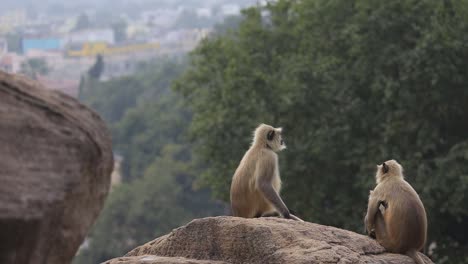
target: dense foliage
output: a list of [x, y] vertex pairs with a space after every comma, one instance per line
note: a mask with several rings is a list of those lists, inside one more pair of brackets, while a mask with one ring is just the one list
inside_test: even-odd
[[74, 263], [78, 264], [99, 263], [109, 259], [123, 255], [130, 250], [196, 218], [220, 214], [222, 210], [223, 204], [212, 202], [209, 191], [195, 188], [194, 181], [201, 168], [192, 164], [192, 146], [184, 136], [192, 117], [182, 103], [180, 96], [172, 92], [169, 88], [170, 81], [178, 76], [183, 69], [183, 64], [169, 61], [143, 66], [137, 75], [112, 80], [102, 83], [89, 78], [84, 84], [80, 98], [99, 113], [107, 122], [112, 131], [114, 151], [123, 157], [122, 171], [123, 182], [112, 190], [101, 214], [90, 235], [89, 245], [79, 253]]
[[32, 58], [26, 60], [21, 63], [20, 67], [21, 67], [20, 71], [21, 73], [26, 75], [33, 79], [37, 79], [39, 75], [46, 75], [49, 71], [50, 70], [45, 60], [41, 58]]
[[89, 69], [88, 74], [90, 78], [97, 80], [99, 79], [104, 69], [104, 63], [102, 55], [98, 54], [100, 55], [97, 55], [95, 64]]
[[201, 163], [209, 165], [203, 176], [203, 182], [213, 188], [216, 196], [227, 201], [231, 177], [250, 141], [251, 132], [257, 124], [263, 122], [283, 127], [288, 149], [280, 154], [281, 172], [285, 187], [283, 193], [287, 204], [306, 220], [362, 232], [362, 219], [366, 209], [368, 191], [374, 187], [375, 164], [395, 157], [403, 165], [407, 179], [419, 193], [425, 205], [429, 220], [429, 245], [436, 242], [435, 250], [428, 252], [437, 263], [468, 263], [468, 121], [468, 0], [426, 0], [364, 1], [326, 0], [294, 1], [279, 0], [261, 8], [245, 9], [239, 28], [207, 39], [192, 53], [190, 67], [175, 85], [176, 90], [182, 93], [193, 111], [191, 131]]

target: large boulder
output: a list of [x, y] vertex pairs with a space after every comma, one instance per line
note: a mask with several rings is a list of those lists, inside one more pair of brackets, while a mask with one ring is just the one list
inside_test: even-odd
[[[249, 219], [233, 217], [212, 217], [195, 220], [184, 226], [174, 230], [169, 234], [156, 239], [131, 251], [123, 257], [110, 260], [104, 264], [151, 264], [162, 263], [173, 264], [192, 263], [196, 264], [209, 263], [299, 263], [338, 263], [342, 264], [351, 263], [415, 264], [412, 259], [404, 255], [387, 253], [376, 241], [366, 236], [342, 229], [305, 222], [300, 222], [272, 217], [268, 218]], [[421, 254], [427, 263], [433, 263], [426, 257]]]
[[39, 84], [23, 77], [7, 74], [0, 71], [0, 240], [0, 263], [29, 264], [63, 264], [70, 263], [102, 207], [109, 188], [111, 171], [113, 166], [113, 158], [109, 133], [100, 117], [73, 98], [61, 93], [41, 88]]

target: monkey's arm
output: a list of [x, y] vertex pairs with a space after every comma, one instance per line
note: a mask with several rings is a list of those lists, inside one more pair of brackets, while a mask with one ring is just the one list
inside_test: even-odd
[[259, 184], [258, 186], [259, 188], [262, 192], [267, 200], [271, 202], [276, 209], [281, 213], [283, 217], [288, 219], [290, 218], [290, 214], [288, 209], [280, 197], [276, 192], [271, 184], [271, 182], [267, 182], [262, 180]]
[[281, 213], [283, 217], [288, 219], [290, 218], [290, 214], [289, 210], [278, 194], [273, 187], [272, 183], [275, 171], [276, 162], [273, 157], [271, 157], [268, 155], [263, 155], [259, 160], [256, 167], [256, 172], [257, 186], [264, 195], [267, 200]]
[[365, 224], [366, 230], [369, 235], [371, 235], [375, 225], [375, 216], [378, 211], [380, 203], [379, 200], [375, 197], [370, 196], [369, 199], [367, 211], [367, 213], [365, 217]]

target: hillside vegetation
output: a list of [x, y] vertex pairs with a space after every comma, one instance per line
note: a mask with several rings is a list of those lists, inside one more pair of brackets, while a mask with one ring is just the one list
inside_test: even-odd
[[90, 249], [79, 256], [92, 255], [94, 260], [103, 260], [122, 255], [128, 250], [194, 218], [223, 213], [219, 205], [210, 201], [208, 190], [197, 188], [201, 185], [210, 188], [215, 198], [228, 201], [231, 176], [250, 143], [252, 130], [261, 122], [283, 127], [288, 148], [280, 154], [280, 171], [284, 182], [283, 197], [291, 209], [308, 221], [362, 232], [368, 192], [375, 186], [375, 165], [392, 158], [397, 159], [404, 167], [407, 181], [412, 184], [424, 202], [429, 218], [428, 245], [436, 245], [426, 252], [437, 263], [468, 263], [468, 139], [468, 2], [464, 0], [437, 1], [433, 0], [357, 1], [331, 0], [291, 1], [281, 0], [262, 8], [257, 7], [244, 10], [240, 24], [234, 28], [219, 26], [221, 30], [204, 41], [191, 54], [188, 63], [162, 62], [142, 68], [138, 75], [96, 84], [83, 99], [102, 114], [111, 126], [114, 138], [114, 147], [124, 158], [123, 168], [125, 183], [113, 191], [91, 237]]

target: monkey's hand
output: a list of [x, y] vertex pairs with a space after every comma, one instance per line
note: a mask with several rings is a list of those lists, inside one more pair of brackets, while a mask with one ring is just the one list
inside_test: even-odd
[[289, 210], [283, 213], [282, 214], [285, 219], [291, 219], [291, 216]]
[[375, 229], [373, 227], [369, 226], [366, 227], [366, 232], [369, 237], [374, 238], [375, 238]]
[[366, 215], [364, 219], [365, 232], [370, 236], [370, 237], [375, 238], [375, 231], [373, 227], [369, 222], [368, 219], [368, 215]]

